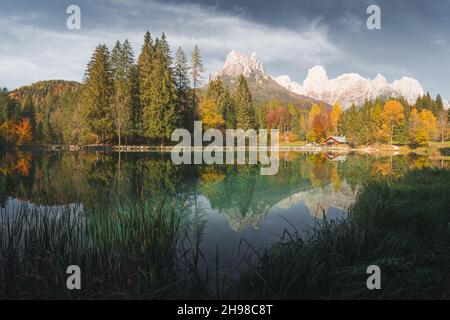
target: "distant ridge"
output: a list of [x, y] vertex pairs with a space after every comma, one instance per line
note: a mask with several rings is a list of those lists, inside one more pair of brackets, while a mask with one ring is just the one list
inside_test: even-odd
[[324, 67], [317, 65], [309, 69], [306, 79], [301, 84], [291, 80], [289, 76], [285, 75], [272, 78], [280, 85], [294, 93], [300, 94], [322, 100], [330, 104], [339, 102], [343, 108], [349, 108], [352, 104], [359, 105], [363, 104], [365, 100], [373, 100], [379, 97], [403, 97], [411, 104], [415, 102], [418, 97], [424, 94], [424, 90], [421, 84], [415, 79], [408, 77], [404, 77], [389, 84], [383, 75], [379, 74], [372, 80], [363, 77], [356, 73], [350, 73], [341, 75], [334, 79], [329, 80]]

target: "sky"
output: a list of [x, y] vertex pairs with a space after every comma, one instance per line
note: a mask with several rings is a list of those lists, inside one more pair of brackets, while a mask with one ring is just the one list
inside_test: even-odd
[[[247, 54], [255, 52], [271, 76], [288, 75], [297, 82], [302, 82], [306, 76], [309, 68], [317, 64], [324, 65], [330, 79], [344, 73], [356, 72], [367, 78], [374, 78], [379, 72], [390, 81], [406, 76], [415, 77], [433, 96], [439, 93], [446, 99], [450, 99], [450, 0], [377, 0], [282, 0], [272, 1], [250, 0], [167, 0], [161, 1], [125, 0], [0, 0], [0, 87], [11, 89], [41, 80], [58, 79], [82, 81], [86, 65], [95, 47], [101, 42], [111, 47], [118, 40], [122, 41], [126, 38], [130, 41], [137, 57], [143, 41], [143, 35], [148, 29], [155, 38], [165, 32], [173, 53], [179, 45], [190, 55], [195, 44], [199, 46], [206, 69], [206, 78], [222, 66], [229, 51], [236, 49]], [[78, 5], [81, 10], [81, 30], [69, 30], [65, 24], [69, 16], [65, 11], [69, 5]], [[369, 5], [379, 5], [381, 12], [381, 30], [369, 30], [365, 23], [370, 14], [366, 12]]]

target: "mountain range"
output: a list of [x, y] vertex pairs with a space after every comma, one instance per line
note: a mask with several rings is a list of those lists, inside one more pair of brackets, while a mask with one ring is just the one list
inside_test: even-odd
[[229, 83], [242, 73], [248, 79], [251, 92], [258, 97], [262, 94], [276, 98], [280, 96], [313, 103], [319, 100], [331, 105], [338, 101], [344, 109], [349, 108], [352, 104], [359, 105], [363, 104], [365, 100], [372, 100], [378, 97], [403, 97], [411, 104], [415, 102], [418, 96], [423, 95], [425, 92], [421, 84], [415, 79], [405, 76], [390, 83], [380, 73], [372, 80], [355, 73], [343, 74], [333, 79], [329, 79], [324, 66], [317, 65], [309, 69], [307, 76], [301, 84], [292, 80], [288, 75], [284, 75], [273, 77], [266, 72], [262, 63], [257, 57], [255, 53], [249, 56], [233, 49], [227, 56], [224, 66], [213, 75], [213, 79], [219, 78], [224, 79]]
[[254, 101], [259, 102], [265, 102], [272, 99], [276, 99], [282, 103], [292, 103], [298, 106], [304, 106], [309, 108], [313, 104], [318, 103], [321, 101], [313, 97], [306, 96], [285, 88], [273, 78], [267, 74], [262, 63], [255, 54], [248, 56], [236, 50], [232, 50], [227, 57], [223, 67], [211, 76], [212, 79], [219, 79], [232, 90], [236, 86], [237, 78], [242, 74], [247, 78], [247, 82]]

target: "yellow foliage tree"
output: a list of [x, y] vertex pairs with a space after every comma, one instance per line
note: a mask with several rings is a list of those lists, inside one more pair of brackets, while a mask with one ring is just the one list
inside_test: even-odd
[[0, 125], [0, 134], [4, 143], [9, 144], [14, 144], [16, 140], [16, 133], [14, 124], [10, 122], [6, 121]]
[[338, 132], [337, 125], [343, 113], [343, 109], [342, 108], [338, 102], [336, 102], [333, 106], [330, 115], [330, 120], [331, 130], [333, 134], [337, 134]]
[[220, 128], [224, 125], [224, 120], [222, 116], [218, 111], [217, 109], [218, 109], [214, 100], [210, 98], [208, 98], [201, 102], [199, 106], [199, 110], [203, 124], [206, 128]]
[[393, 140], [393, 136], [394, 128], [404, 122], [404, 109], [400, 102], [394, 100], [390, 100], [385, 103], [383, 110], [381, 114], [381, 118], [383, 122], [383, 130], [387, 130], [390, 138], [390, 143], [392, 146]]
[[387, 132], [383, 126], [383, 120], [381, 115], [382, 113], [382, 109], [379, 103], [377, 102], [375, 106], [371, 112], [371, 116], [372, 134], [373, 140], [378, 143], [381, 142], [385, 142], [389, 140], [389, 132]]
[[419, 114], [416, 109], [412, 109], [410, 116], [410, 138], [412, 142], [421, 145], [425, 145], [427, 141], [429, 141], [437, 137], [438, 131], [437, 120], [433, 113], [426, 109], [422, 109]]

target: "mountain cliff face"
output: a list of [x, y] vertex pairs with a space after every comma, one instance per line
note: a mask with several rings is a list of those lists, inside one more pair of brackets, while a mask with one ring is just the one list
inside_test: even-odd
[[424, 89], [418, 81], [412, 78], [405, 77], [390, 83], [380, 73], [372, 80], [355, 73], [343, 74], [333, 79], [329, 79], [325, 69], [321, 66], [315, 66], [311, 68], [302, 84], [292, 81], [288, 75], [273, 77], [267, 74], [262, 63], [258, 59], [255, 53], [249, 56], [233, 49], [228, 55], [224, 66], [213, 75], [213, 79], [219, 78], [232, 88], [235, 84], [236, 78], [242, 74], [248, 79], [250, 89], [255, 100], [266, 100], [275, 98], [283, 102], [305, 102], [309, 105], [321, 101], [331, 105], [338, 101], [345, 110], [353, 104], [360, 105], [366, 100], [373, 100], [379, 97], [403, 97], [410, 103], [414, 103], [419, 95], [424, 95]]
[[390, 84], [382, 75], [378, 74], [373, 80], [365, 78], [356, 73], [350, 73], [341, 75], [334, 79], [329, 80], [325, 69], [321, 66], [315, 66], [310, 69], [306, 78], [302, 84], [293, 81], [286, 75], [275, 77], [274, 80], [281, 85], [292, 92], [322, 100], [327, 103], [332, 104], [338, 101], [343, 108], [348, 108], [353, 104], [358, 105], [362, 104], [367, 99], [372, 100], [378, 97], [404, 97], [410, 103], [414, 103], [419, 95], [423, 95], [424, 91], [421, 85], [417, 80], [407, 77], [403, 77]]
[[261, 61], [259, 61], [255, 53], [249, 56], [233, 49], [227, 56], [224, 66], [212, 75], [212, 79], [221, 79], [230, 89], [234, 89], [237, 82], [237, 78], [242, 74], [246, 77], [254, 101], [267, 101], [271, 99], [276, 99], [283, 103], [294, 103], [295, 105], [309, 107], [313, 104], [319, 102], [317, 99], [304, 96], [286, 88], [278, 83], [271, 77], [267, 74]]

